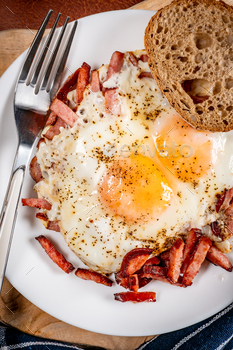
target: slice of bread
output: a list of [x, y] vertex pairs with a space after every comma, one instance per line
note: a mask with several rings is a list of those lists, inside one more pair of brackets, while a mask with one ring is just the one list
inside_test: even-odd
[[183, 118], [196, 129], [214, 131], [228, 131], [233, 129], [233, 8], [221, 1], [209, 0], [176, 0], [169, 5], [157, 12], [151, 19], [146, 29], [144, 41], [149, 58], [149, 64], [151, 71], [161, 90], [165, 95], [170, 103]]

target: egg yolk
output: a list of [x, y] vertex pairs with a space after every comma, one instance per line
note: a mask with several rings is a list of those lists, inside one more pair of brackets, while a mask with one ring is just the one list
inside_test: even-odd
[[178, 115], [174, 115], [166, 126], [159, 134], [156, 138], [156, 146], [160, 160], [165, 167], [179, 179], [184, 182], [198, 182], [203, 175], [207, 174], [209, 170], [213, 167], [216, 157], [212, 142], [210, 141], [209, 132], [205, 132], [196, 130], [190, 126]]
[[140, 155], [134, 155], [129, 158], [115, 161], [102, 176], [99, 186], [99, 191], [102, 203], [114, 214], [124, 218], [127, 221], [132, 221], [136, 222], [140, 220], [147, 221], [152, 218], [158, 217], [167, 207], [171, 199], [172, 190], [171, 190], [165, 177], [154, 162], [151, 159], [139, 154]]

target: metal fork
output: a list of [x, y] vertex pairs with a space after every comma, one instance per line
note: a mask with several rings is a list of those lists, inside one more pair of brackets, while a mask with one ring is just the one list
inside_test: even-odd
[[[52, 100], [56, 93], [61, 80], [61, 76], [69, 53], [78, 22], [75, 21], [69, 34], [62, 54], [57, 63], [57, 68], [53, 75], [52, 70], [58, 51], [60, 51], [61, 44], [69, 19], [68, 16], [59, 34], [53, 52], [49, 48], [58, 22], [61, 14], [58, 15], [50, 32], [45, 43], [44, 48], [39, 50], [40, 52], [32, 79], [28, 85], [28, 81], [33, 69], [36, 53], [53, 10], [49, 10], [28, 52], [19, 76], [18, 82], [16, 85], [14, 99], [14, 108], [15, 120], [18, 136], [18, 146], [8, 187], [2, 209], [0, 220], [0, 291], [1, 291], [11, 245], [21, 191], [25, 173], [31, 154], [34, 144], [38, 139], [47, 119], [47, 113]], [[47, 50], [52, 53], [46, 68], [43, 68], [43, 63], [47, 55]]]

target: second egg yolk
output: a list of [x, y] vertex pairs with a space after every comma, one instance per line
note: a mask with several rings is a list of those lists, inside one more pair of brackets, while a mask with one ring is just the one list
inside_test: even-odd
[[159, 155], [159, 159], [166, 168], [177, 178], [183, 182], [197, 182], [212, 168], [215, 161], [215, 151], [212, 143], [209, 138], [209, 132], [205, 132], [196, 130], [190, 126], [183, 120], [178, 115], [174, 115], [162, 130], [158, 134], [156, 138], [156, 145]]

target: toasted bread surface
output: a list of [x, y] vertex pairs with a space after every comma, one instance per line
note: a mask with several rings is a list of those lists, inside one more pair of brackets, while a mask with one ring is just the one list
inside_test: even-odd
[[233, 130], [233, 8], [222, 1], [208, 0], [176, 0], [169, 5], [157, 12], [151, 19], [145, 31], [144, 43], [149, 57], [149, 65], [152, 73], [159, 87], [170, 103], [183, 118], [196, 129], [214, 131], [212, 132]]

